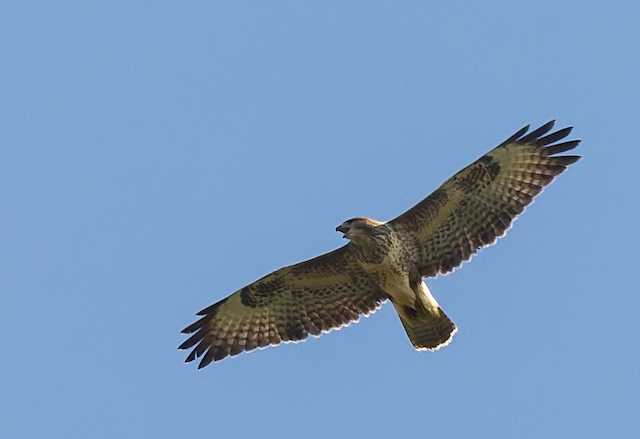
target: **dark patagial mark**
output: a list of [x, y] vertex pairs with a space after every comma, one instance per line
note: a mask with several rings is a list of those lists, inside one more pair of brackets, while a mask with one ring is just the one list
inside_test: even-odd
[[270, 280], [259, 281], [249, 286], [244, 287], [240, 292], [241, 303], [246, 306], [251, 308], [264, 307], [268, 305], [274, 301], [276, 297], [275, 292], [284, 288], [284, 284], [281, 278], [274, 278]]
[[247, 286], [240, 291], [240, 295], [241, 303], [246, 306], [252, 308], [256, 308], [258, 305], [258, 303], [255, 296], [252, 292], [251, 287]]
[[462, 176], [458, 181], [458, 185], [466, 194], [483, 187], [487, 187], [490, 183], [496, 179], [500, 172], [500, 165], [496, 160], [489, 156], [484, 156], [474, 163], [466, 173], [466, 175]]
[[275, 278], [267, 281], [260, 281], [254, 285], [255, 293], [257, 296], [264, 297], [270, 296], [274, 292], [283, 288], [285, 283], [279, 278]]
[[500, 163], [492, 157], [487, 155], [481, 158], [480, 161], [485, 165], [488, 172], [493, 181], [499, 175], [501, 168]]
[[437, 189], [420, 204], [425, 203], [432, 209], [437, 210], [437, 208], [446, 204], [449, 198], [447, 191], [441, 188]]
[[482, 177], [484, 169], [482, 165], [474, 164], [468, 171], [465, 175], [460, 177], [457, 182], [459, 187], [466, 193], [471, 193], [476, 187], [478, 182]]

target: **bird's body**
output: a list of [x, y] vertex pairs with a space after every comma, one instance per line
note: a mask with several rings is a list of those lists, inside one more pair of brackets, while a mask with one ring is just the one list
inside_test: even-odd
[[395, 308], [415, 349], [437, 349], [448, 343], [456, 332], [456, 327], [441, 309], [422, 278], [414, 262], [417, 255], [414, 250], [415, 244], [407, 240], [406, 236], [396, 233], [392, 224], [364, 218], [354, 218], [343, 223], [335, 229], [344, 233], [345, 238], [351, 239], [349, 245], [354, 253], [359, 264], [388, 295]]
[[556, 142], [569, 135], [571, 127], [549, 134], [554, 122], [550, 122], [526, 135], [527, 127], [523, 128], [493, 150], [453, 176], [428, 197], [400, 216], [386, 223], [357, 216], [336, 227], [350, 242], [345, 246], [310, 260], [275, 271], [198, 313], [202, 318], [182, 331], [193, 335], [179, 347], [192, 350], [186, 361], [203, 356], [199, 367], [238, 353], [281, 343], [300, 341], [346, 325], [374, 311], [387, 299], [392, 302], [415, 349], [436, 349], [449, 343], [457, 328], [442, 310], [422, 279], [451, 272], [483, 247], [491, 244], [508, 230], [513, 220], [552, 179], [578, 160], [579, 156], [556, 156], [576, 147], [580, 141]]

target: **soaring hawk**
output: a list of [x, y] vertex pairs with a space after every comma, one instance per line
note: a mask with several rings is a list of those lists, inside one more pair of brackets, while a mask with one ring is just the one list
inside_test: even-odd
[[335, 229], [350, 241], [345, 246], [310, 260], [277, 270], [199, 312], [200, 319], [183, 330], [184, 334], [193, 334], [178, 348], [191, 350], [185, 362], [201, 357], [199, 368], [226, 357], [280, 343], [303, 341], [310, 335], [317, 336], [357, 321], [360, 315], [372, 313], [388, 299], [394, 306], [413, 346], [419, 350], [435, 350], [448, 344], [458, 329], [442, 310], [422, 279], [452, 272], [481, 248], [492, 244], [510, 228], [512, 222], [544, 187], [581, 157], [574, 155], [556, 155], [576, 148], [580, 141], [574, 140], [557, 143], [571, 132], [572, 126], [550, 133], [555, 121], [551, 121], [527, 134], [529, 126], [524, 127], [488, 153], [456, 174], [420, 203], [393, 220], [386, 222], [360, 217], [349, 219]]

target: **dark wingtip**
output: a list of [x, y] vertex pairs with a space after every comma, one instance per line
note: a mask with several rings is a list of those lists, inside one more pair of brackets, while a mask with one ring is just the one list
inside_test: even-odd
[[549, 145], [568, 136], [571, 131], [574, 127], [567, 127], [547, 135], [539, 138], [535, 141], [536, 145], [540, 146], [544, 146]]
[[185, 328], [180, 332], [183, 334], [190, 334], [192, 335], [177, 348], [183, 350], [193, 349], [185, 359], [185, 363], [191, 362], [204, 355], [197, 369], [205, 367], [210, 363], [215, 360], [209, 350], [209, 343], [204, 341], [205, 333], [205, 327], [214, 317], [219, 307], [227, 301], [228, 297], [206, 308], [203, 309], [196, 314], [201, 317], [198, 320]]
[[223, 304], [230, 298], [228, 297], [227, 297], [199, 311], [196, 315], [201, 316], [212, 314]]
[[569, 135], [574, 130], [572, 126], [566, 127], [554, 132], [547, 134], [554, 128], [556, 120], [551, 120], [538, 128], [528, 133], [529, 125], [524, 127], [499, 145], [500, 146], [506, 146], [512, 143], [525, 144], [531, 144], [540, 147], [544, 147], [546, 155], [550, 156], [573, 149], [579, 145], [580, 140], [572, 140], [553, 145], [553, 143], [563, 139]]
[[564, 166], [568, 166], [575, 163], [581, 159], [583, 157], [579, 156], [572, 155], [570, 156], [566, 156], [554, 157], [555, 161]]
[[220, 358], [216, 357], [214, 348], [212, 347], [205, 353], [203, 357], [198, 366], [198, 370], [199, 370], [209, 365], [211, 362], [216, 361], [220, 359], [225, 357], [227, 355], [225, 355]]
[[191, 334], [197, 331], [201, 328], [203, 327], [206, 322], [210, 317], [209, 316], [205, 316], [203, 317], [202, 317], [198, 320], [190, 325], [184, 328], [181, 332], [181, 333], [186, 334]]
[[517, 140], [529, 130], [530, 126], [531, 125], [526, 125], [500, 144], [498, 147], [502, 147], [507, 145]]
[[185, 362], [186, 363], [188, 363], [194, 361], [196, 357], [196, 353], [195, 349], [186, 357]]
[[201, 341], [203, 337], [202, 337], [201, 333], [195, 333], [181, 344], [178, 348], [180, 350], [185, 350], [189, 349], [197, 344]]
[[548, 132], [553, 128], [555, 124], [555, 120], [551, 120], [535, 130], [527, 134], [523, 137], [517, 140], [520, 143], [528, 143], [536, 141], [539, 138], [544, 135]]
[[577, 147], [581, 142], [581, 140], [574, 140], [552, 145], [548, 146], [545, 150], [547, 156], [555, 155], [556, 154], [565, 152], [573, 149]]

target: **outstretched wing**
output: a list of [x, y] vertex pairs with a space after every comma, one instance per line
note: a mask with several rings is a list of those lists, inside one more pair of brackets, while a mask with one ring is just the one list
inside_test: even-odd
[[439, 273], [448, 273], [465, 261], [480, 249], [493, 243], [508, 230], [512, 222], [543, 188], [570, 165], [578, 161], [580, 157], [572, 155], [560, 156], [555, 155], [575, 148], [581, 142], [577, 140], [555, 143], [570, 134], [571, 126], [547, 135], [554, 125], [552, 121], [527, 134], [529, 126], [524, 127], [497, 147], [453, 176], [431, 195], [390, 223], [395, 230], [405, 235], [416, 247], [416, 264], [422, 276], [434, 276]]
[[181, 332], [193, 335], [181, 345], [180, 349], [193, 349], [185, 361], [189, 362], [203, 356], [198, 368], [204, 367], [212, 362], [247, 351], [281, 343], [303, 341], [310, 334], [316, 336], [358, 320], [360, 315], [374, 312], [388, 297], [359, 266], [347, 245], [324, 255], [298, 264], [280, 269], [245, 287], [230, 296], [199, 312], [202, 318]]

